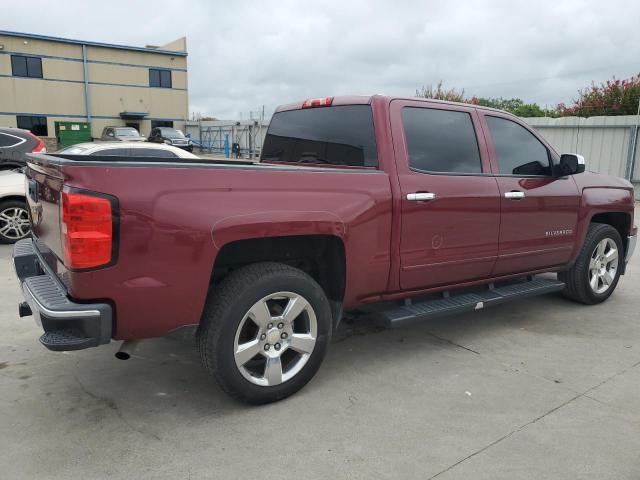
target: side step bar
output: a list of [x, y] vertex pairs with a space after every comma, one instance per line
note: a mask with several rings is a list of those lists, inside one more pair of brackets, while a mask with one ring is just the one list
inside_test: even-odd
[[545, 294], [562, 290], [564, 286], [563, 282], [556, 280], [530, 278], [526, 281], [506, 285], [496, 288], [490, 287], [485, 291], [449, 296], [447, 291], [443, 298], [405, 305], [391, 310], [380, 312], [387, 327], [391, 328], [420, 321], [477, 310], [493, 305], [507, 302], [513, 300]]

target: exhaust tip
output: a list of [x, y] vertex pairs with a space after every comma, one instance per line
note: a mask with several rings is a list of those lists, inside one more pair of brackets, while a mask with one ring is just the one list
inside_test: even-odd
[[119, 351], [115, 353], [115, 357], [120, 360], [126, 360], [130, 359], [130, 354], [127, 352], [121, 351]]
[[123, 341], [119, 349], [115, 354], [115, 357], [120, 360], [128, 360], [131, 356], [135, 350], [139, 342], [140, 341], [134, 340], [130, 340], [126, 341]]

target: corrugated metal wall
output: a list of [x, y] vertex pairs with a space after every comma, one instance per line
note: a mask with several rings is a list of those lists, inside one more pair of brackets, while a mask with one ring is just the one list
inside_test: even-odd
[[581, 118], [575, 117], [553, 118], [544, 117], [523, 119], [528, 123], [536, 128], [549, 143], [560, 153], [579, 153], [585, 157], [587, 169], [634, 180], [638, 182], [636, 190], [636, 198], [640, 192], [640, 146], [635, 147], [635, 170], [632, 176], [630, 170], [632, 160], [631, 155], [633, 148], [633, 136], [638, 142], [637, 133], [638, 116], [603, 116], [599, 117]]

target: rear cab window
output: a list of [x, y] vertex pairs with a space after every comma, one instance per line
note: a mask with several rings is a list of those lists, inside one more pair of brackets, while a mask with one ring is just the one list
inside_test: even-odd
[[276, 112], [272, 118], [262, 149], [261, 162], [283, 162], [300, 164], [329, 165], [355, 167], [377, 167], [378, 163], [371, 105], [341, 105]]

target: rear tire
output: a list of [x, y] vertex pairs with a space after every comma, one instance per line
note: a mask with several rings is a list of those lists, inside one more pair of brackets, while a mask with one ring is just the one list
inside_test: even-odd
[[316, 373], [324, 359], [331, 336], [331, 314], [329, 302], [323, 290], [315, 280], [301, 270], [280, 263], [266, 262], [245, 266], [230, 274], [219, 284], [210, 289], [197, 336], [197, 341], [202, 363], [227, 394], [241, 401], [253, 404], [269, 403], [288, 397], [303, 387]]
[[558, 278], [565, 283], [564, 296], [580, 303], [591, 305], [603, 302], [613, 293], [619, 280], [621, 267], [624, 256], [624, 250], [620, 235], [616, 229], [606, 224], [592, 223], [589, 227], [582, 249], [575, 263], [570, 270], [558, 274]]
[[25, 202], [18, 200], [9, 200], [0, 203], [0, 244], [11, 244], [29, 236], [30, 232], [30, 227], [27, 206]]

